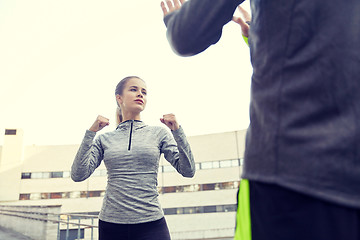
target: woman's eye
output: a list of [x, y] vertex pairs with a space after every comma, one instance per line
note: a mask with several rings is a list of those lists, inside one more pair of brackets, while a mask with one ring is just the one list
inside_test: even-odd
[[143, 95], [146, 95], [148, 93], [146, 92], [142, 92]]

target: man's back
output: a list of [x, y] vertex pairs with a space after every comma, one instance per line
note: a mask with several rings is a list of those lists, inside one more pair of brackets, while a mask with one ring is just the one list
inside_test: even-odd
[[[315, 0], [251, 0], [252, 16], [249, 41], [253, 70], [250, 113], [251, 122], [248, 133], [243, 177], [247, 179], [273, 183], [326, 200], [360, 208], [360, 121], [360, 78], [360, 0], [348, 0], [344, 2]], [[175, 51], [182, 55], [195, 55], [220, 40], [222, 26], [231, 20], [233, 12], [241, 0], [214, 1], [210, 0], [191, 0], [183, 4], [181, 11], [172, 13], [165, 17], [165, 22], [168, 28], [167, 36]]]
[[[341, 2], [333, 0], [251, 0], [252, 16], [249, 39], [253, 69], [250, 111], [251, 122], [248, 130], [243, 174], [238, 199], [236, 240], [265, 240], [269, 239], [286, 240], [320, 239], [335, 240], [341, 239], [358, 240], [360, 235], [360, 103], [360, 32], [360, 0], [348, 0]], [[180, 11], [164, 11], [168, 40], [178, 54], [187, 56], [199, 53], [220, 39], [223, 25], [230, 21], [237, 6], [243, 0], [190, 0], [186, 2], [180, 0], [182, 4]], [[171, 10], [171, 0], [167, 0], [167, 5]]]
[[322, 199], [355, 207], [360, 207], [360, 121], [360, 30], [360, 0], [351, 0], [343, 2], [313, 0], [299, 1], [279, 0], [275, 1], [255, 0], [252, 4], [252, 17], [250, 39], [251, 57], [254, 71], [252, 81], [252, 95], [250, 113], [251, 121], [246, 149], [244, 172], [244, 178], [278, 184]]

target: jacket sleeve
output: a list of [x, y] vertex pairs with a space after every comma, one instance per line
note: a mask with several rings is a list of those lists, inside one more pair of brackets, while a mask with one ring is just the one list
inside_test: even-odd
[[82, 142], [75, 157], [71, 170], [71, 177], [73, 181], [78, 182], [86, 180], [95, 170], [101, 163], [103, 156], [103, 151], [99, 137], [94, 142], [93, 140], [96, 134], [97, 133], [87, 130]]
[[203, 51], [213, 44], [219, 41], [222, 33], [222, 27], [232, 19], [234, 11], [239, 4], [245, 0], [189, 0], [184, 3], [180, 9], [169, 14], [164, 18], [164, 22], [167, 28], [167, 37], [174, 52], [182, 56], [189, 56], [197, 54]]
[[164, 153], [165, 158], [182, 176], [187, 177], [193, 177], [195, 173], [195, 163], [194, 158], [182, 127], [175, 131], [171, 131], [173, 136], [168, 132], [166, 130], [166, 134], [162, 140], [161, 145], [161, 153]]

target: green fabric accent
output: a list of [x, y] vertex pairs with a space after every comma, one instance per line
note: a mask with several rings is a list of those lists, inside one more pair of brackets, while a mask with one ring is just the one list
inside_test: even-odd
[[251, 226], [250, 205], [249, 184], [248, 180], [246, 179], [242, 179], [240, 183], [240, 190], [238, 196], [238, 204], [236, 220], [237, 224], [235, 233], [234, 240], [250, 240], [252, 239], [251, 232]]
[[243, 35], [242, 36], [247, 45], [249, 46], [248, 39], [249, 38]]

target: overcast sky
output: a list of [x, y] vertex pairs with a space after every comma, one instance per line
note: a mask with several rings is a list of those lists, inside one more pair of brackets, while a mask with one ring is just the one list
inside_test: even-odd
[[124, 76], [137, 75], [145, 80], [148, 88], [148, 103], [141, 120], [150, 125], [161, 125], [159, 118], [166, 113], [174, 113], [188, 136], [238, 130], [247, 128], [249, 121], [249, 104], [250, 80], [252, 71], [249, 58], [249, 49], [242, 40], [240, 27], [232, 21], [224, 27], [222, 39], [216, 44], [197, 56], [184, 58], [173, 53], [166, 39], [166, 29], [162, 19], [162, 13], [159, 0], [95, 0], [0, 0], [0, 144], [3, 143], [4, 128], [23, 128], [26, 145], [35, 144], [39, 145], [76, 144], [80, 143], [86, 129], [90, 127], [98, 114], [108, 117], [111, 123], [103, 132], [115, 129], [115, 111], [116, 107], [114, 93], [115, 86]]

